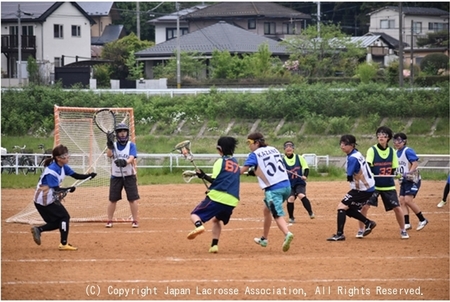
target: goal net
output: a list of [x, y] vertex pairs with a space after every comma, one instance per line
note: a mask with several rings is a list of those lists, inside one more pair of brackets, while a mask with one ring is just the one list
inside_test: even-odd
[[[55, 126], [54, 133], [54, 146], [62, 144], [68, 147], [70, 155], [69, 165], [76, 173], [85, 173], [96, 172], [97, 176], [77, 187], [76, 191], [67, 195], [63, 203], [71, 217], [71, 221], [86, 222], [96, 222], [107, 221], [107, 209], [109, 202], [109, 181], [111, 174], [111, 159], [107, 158], [106, 135], [96, 127], [93, 117], [94, 113], [101, 108], [63, 107], [54, 106], [54, 113]], [[42, 220], [34, 205], [32, 200], [22, 211], [6, 220], [8, 222], [13, 222], [33, 224], [43, 224]], [[129, 124], [130, 141], [135, 141], [134, 115], [132, 108], [110, 108], [116, 115], [116, 122]], [[114, 216], [115, 222], [132, 221], [128, 201], [124, 200], [118, 202]], [[60, 187], [72, 186], [78, 183], [72, 177], [66, 177]]]

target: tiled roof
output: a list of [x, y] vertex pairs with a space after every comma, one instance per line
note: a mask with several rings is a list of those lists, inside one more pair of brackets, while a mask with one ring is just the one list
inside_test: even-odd
[[251, 17], [289, 18], [289, 17], [305, 19], [311, 19], [311, 16], [283, 6], [279, 4], [270, 2], [238, 2], [230, 1], [228, 2], [223, 2], [212, 5], [200, 10], [193, 12], [182, 17], [182, 19], [199, 19], [223, 17], [225, 18], [240, 17], [246, 17], [253, 16]]
[[[434, 16], [449, 15], [449, 12], [441, 9], [435, 8], [420, 7], [416, 7], [402, 6], [402, 13], [406, 15], [417, 15], [430, 16]], [[399, 12], [399, 7], [397, 6], [386, 6], [384, 7], [376, 10], [368, 14], [370, 15], [383, 10], [388, 9]]]
[[[394, 48], [397, 49], [398, 49], [400, 45], [398, 40], [387, 34], [383, 32], [372, 32], [365, 35], [371, 34], [381, 36], [382, 40], [383, 39]], [[403, 46], [409, 46], [409, 44], [404, 42], [403, 41]]]
[[82, 7], [84, 11], [85, 10], [88, 15], [93, 16], [105, 16], [109, 15], [111, 9], [113, 4], [113, 2], [77, 2], [80, 7]]
[[190, 13], [194, 12], [200, 9], [206, 8], [209, 5], [197, 5], [192, 7], [181, 10], [179, 12], [175, 12], [156, 18], [155, 18], [148, 21], [146, 22], [152, 24], [167, 22], [176, 22], [177, 18], [178, 15], [183, 16]]
[[[227, 50], [231, 53], [253, 53], [258, 51], [258, 47], [264, 43], [268, 44], [270, 52], [275, 55], [282, 55], [286, 54], [286, 49], [275, 40], [249, 32], [236, 26], [221, 21], [215, 24], [188, 34], [183, 35], [179, 38], [181, 51], [190, 52], [198, 52], [204, 54], [210, 54], [215, 50], [223, 51]], [[145, 50], [137, 52], [135, 56], [143, 57], [172, 56], [177, 46], [177, 38], [158, 44]]]
[[115, 41], [121, 38], [122, 31], [124, 30], [124, 26], [122, 25], [107, 25], [104, 30], [102, 36], [98, 37], [91, 37], [91, 45], [103, 45], [107, 43]]

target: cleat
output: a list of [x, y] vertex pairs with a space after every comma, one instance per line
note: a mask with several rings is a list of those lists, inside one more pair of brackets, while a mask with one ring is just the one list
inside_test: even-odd
[[409, 239], [409, 236], [407, 232], [406, 233], [406, 229], [405, 231], [401, 231], [401, 239]]
[[327, 239], [327, 241], [345, 241], [345, 237], [344, 234], [339, 235], [335, 234], [333, 236]]
[[405, 226], [405, 230], [408, 230], [412, 228], [411, 225], [412, 224], [405, 224], [404, 228]]
[[368, 225], [366, 227], [363, 233], [363, 237], [364, 237], [370, 234], [375, 227], [376, 227], [376, 223], [374, 221], [370, 221]]
[[213, 245], [215, 246], [210, 247], [209, 252], [210, 253], [218, 253], [219, 250], [218, 245]]
[[312, 213], [310, 215], [309, 213], [310, 219], [315, 219], [315, 215], [316, 214]]
[[416, 229], [418, 231], [422, 230], [428, 223], [428, 220], [426, 219], [422, 221], [421, 221]]
[[75, 247], [74, 247], [70, 244], [65, 244], [67, 245], [60, 244], [58, 249], [61, 251], [75, 251], [79, 248]]
[[291, 232], [287, 232], [289, 233], [287, 234], [283, 243], [282, 248], [283, 252], [287, 252], [290, 248], [290, 245], [294, 237], [294, 236]]
[[196, 238], [197, 236], [201, 234], [205, 231], [205, 227], [202, 225], [198, 227], [197, 227], [192, 231], [188, 234], [187, 239], [191, 240]]
[[32, 227], [31, 230], [31, 232], [33, 236], [34, 241], [37, 245], [41, 245], [41, 234], [40, 230], [36, 227]]
[[133, 221], [132, 224], [132, 228], [138, 228], [139, 226], [138, 222], [137, 221]]
[[258, 238], [254, 238], [254, 242], [262, 247], [266, 247], [268, 244], [268, 240], [266, 239]]
[[113, 225], [112, 221], [108, 221], [105, 226], [107, 228], [112, 228], [113, 226]]
[[363, 238], [364, 236], [364, 230], [359, 230], [356, 235], [355, 237], [358, 238]]
[[442, 200], [437, 204], [438, 209], [439, 208], [445, 207], [444, 206], [448, 203], [446, 201]]
[[289, 224], [294, 224], [295, 222], [295, 218], [289, 218]]

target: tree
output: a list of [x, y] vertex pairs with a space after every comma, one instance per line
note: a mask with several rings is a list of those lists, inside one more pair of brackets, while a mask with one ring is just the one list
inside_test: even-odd
[[[183, 78], [189, 77], [197, 79], [201, 78], [202, 72], [205, 69], [204, 60], [197, 58], [201, 55], [198, 53], [191, 53], [180, 51], [180, 73]], [[177, 67], [176, 52], [175, 50], [172, 58], [157, 66], [153, 67], [154, 78], [162, 78], [175, 79], [177, 75]]]
[[320, 24], [320, 34], [316, 25], [311, 25], [306, 28], [297, 36], [282, 41], [281, 44], [285, 46], [291, 54], [290, 61], [298, 61], [300, 73], [306, 76], [317, 77], [330, 76], [334, 76], [337, 71], [343, 72], [348, 75], [353, 75], [358, 62], [365, 56], [365, 49], [352, 42], [350, 37], [342, 32], [338, 25], [328, 24]]
[[134, 52], [142, 50], [150, 47], [154, 45], [154, 42], [143, 41], [138, 39], [136, 35], [133, 33], [113, 42], [107, 43], [103, 48], [101, 56], [103, 59], [107, 59], [113, 61], [113, 63], [109, 64], [109, 73], [112, 79], [124, 79], [128, 78], [129, 74], [129, 69], [126, 63], [131, 53], [134, 57]]
[[444, 30], [442, 31], [429, 33], [426, 37], [427, 38], [417, 38], [417, 46], [420, 47], [436, 48], [443, 47], [449, 47], [449, 32], [448, 30]]

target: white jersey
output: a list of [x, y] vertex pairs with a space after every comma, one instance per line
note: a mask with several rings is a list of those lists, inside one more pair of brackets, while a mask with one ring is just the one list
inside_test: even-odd
[[40, 178], [38, 183], [37, 186], [34, 197], [34, 202], [44, 206], [46, 206], [54, 202], [54, 196], [53, 198], [54, 190], [47, 185], [42, 185], [42, 180], [44, 176], [50, 174], [58, 178], [60, 184], [61, 184], [65, 177], [65, 173], [64, 169], [61, 169], [61, 175], [56, 172], [48, 167], [46, 167]]
[[136, 172], [133, 165], [129, 164], [125, 167], [120, 168], [113, 162], [117, 159], [123, 159], [127, 160], [129, 158], [130, 148], [130, 143], [128, 140], [127, 144], [123, 150], [119, 151], [117, 148], [117, 142], [113, 143], [115, 144], [115, 156], [118, 156], [113, 161], [111, 166], [112, 170], [112, 176], [117, 177], [128, 176], [136, 174]]
[[353, 180], [350, 184], [351, 189], [362, 191], [367, 191], [375, 186], [375, 181], [371, 171], [370, 167], [367, 163], [363, 155], [358, 151], [355, 150], [347, 156], [346, 167], [347, 175], [353, 175]]
[[[410, 161], [408, 158], [407, 153], [408, 153], [416, 159], [418, 160], [418, 158], [413, 149], [409, 149], [411, 148], [405, 146], [401, 151], [397, 151], [397, 154], [399, 166], [399, 172], [402, 174], [406, 174], [410, 172]], [[421, 179], [420, 175], [419, 174], [419, 179]]]
[[254, 174], [258, 177], [259, 186], [263, 189], [286, 180], [289, 180], [286, 169], [284, 165], [282, 156], [276, 148], [269, 146], [266, 147], [261, 147], [255, 150], [254, 153], [256, 156], [258, 163], [258, 167]]

